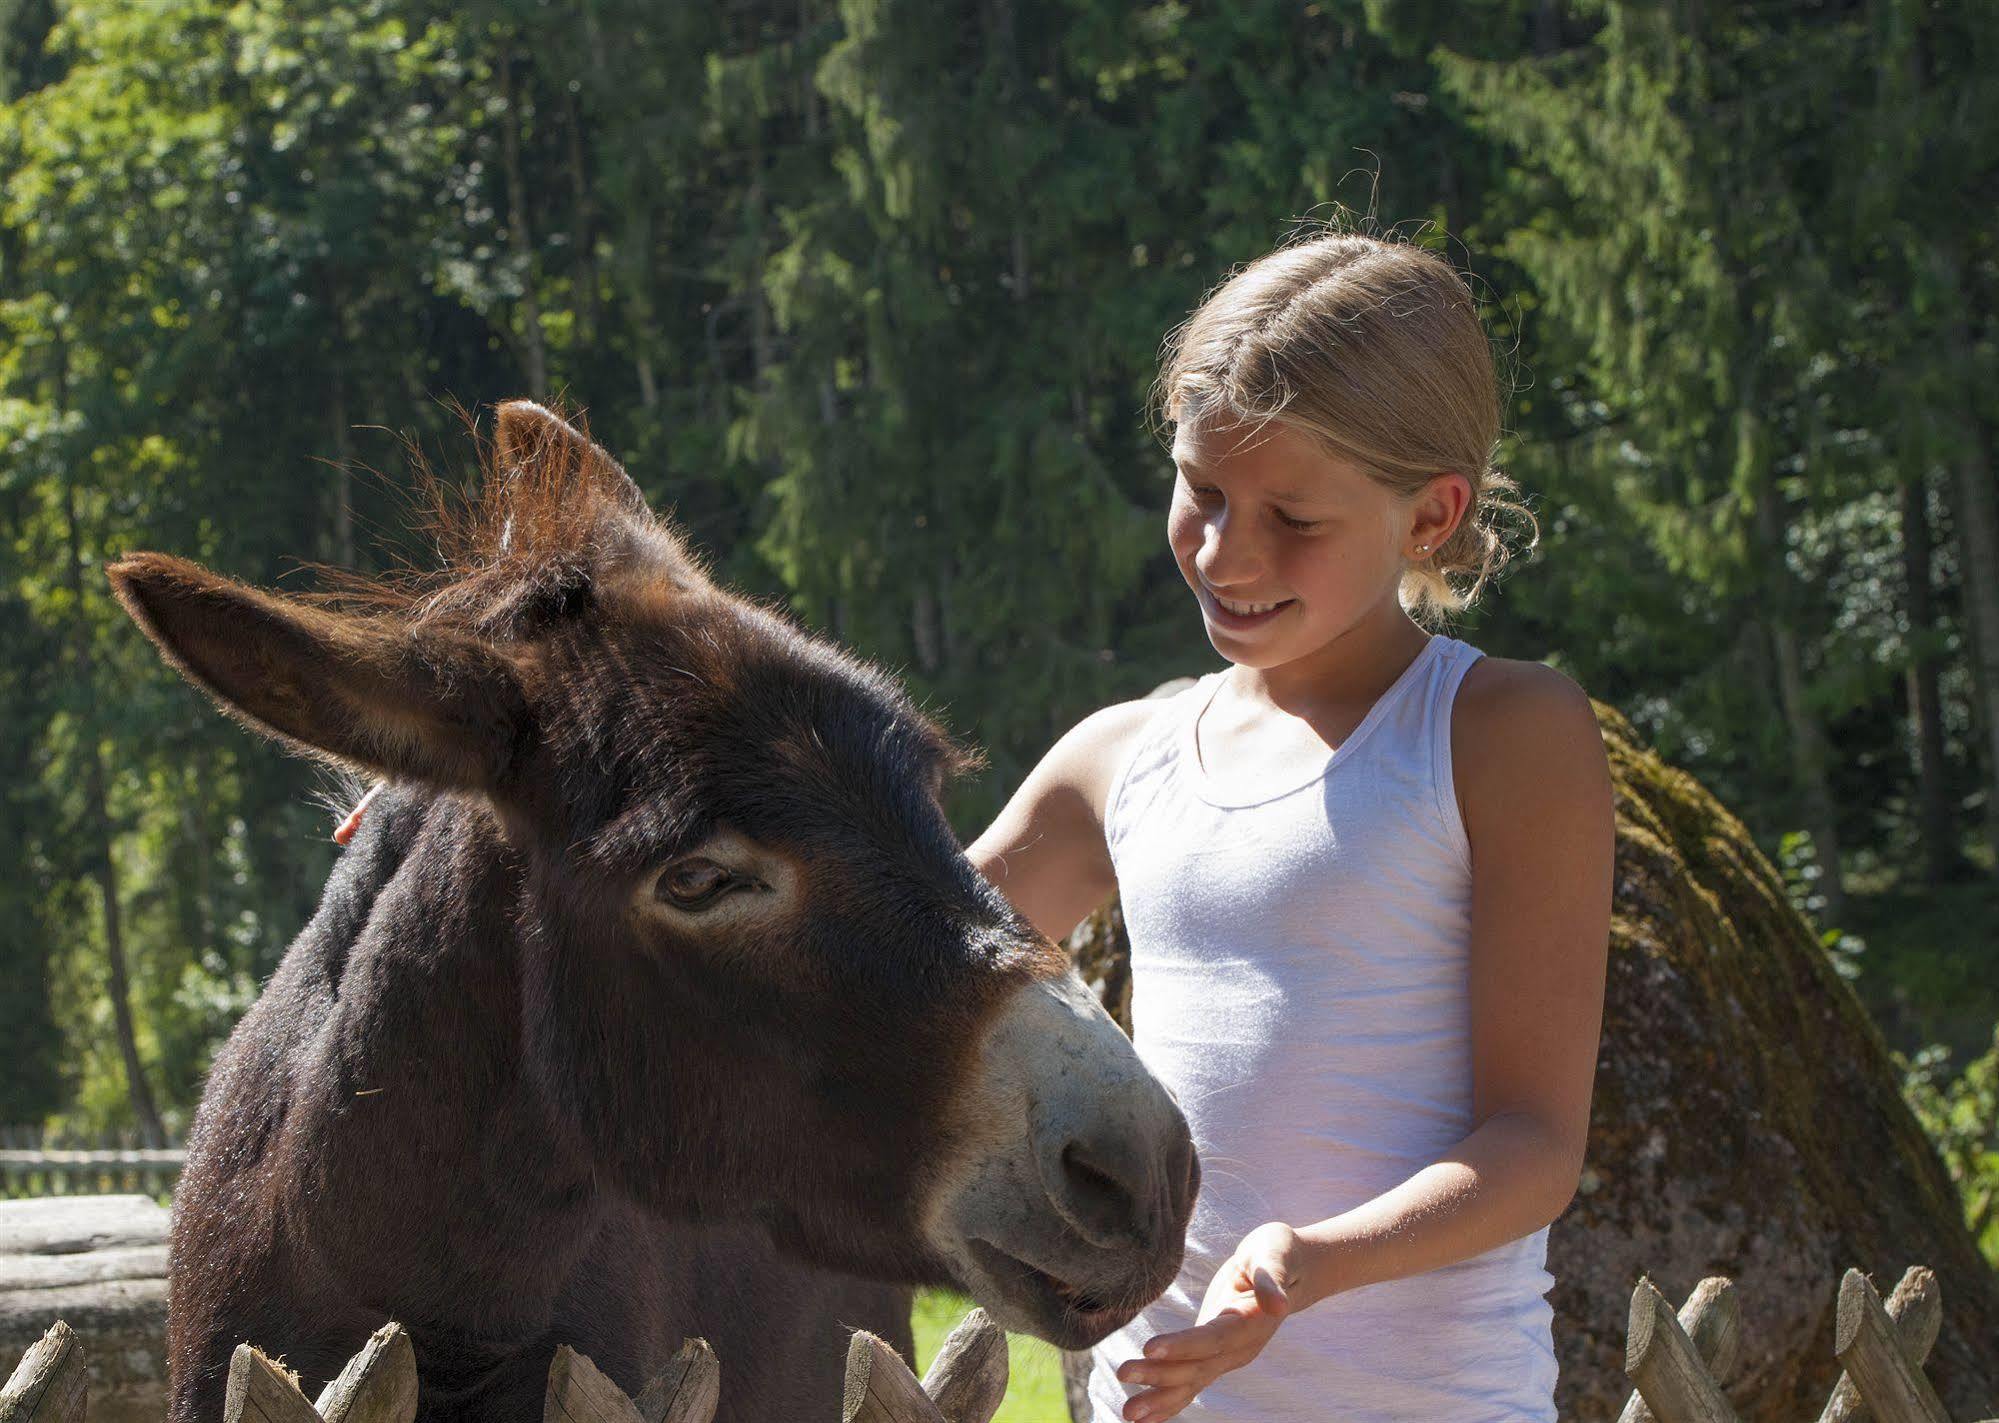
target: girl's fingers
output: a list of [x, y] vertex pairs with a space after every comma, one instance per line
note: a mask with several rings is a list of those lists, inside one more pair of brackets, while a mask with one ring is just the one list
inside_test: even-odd
[[1130, 1399], [1125, 1406], [1124, 1417], [1131, 1423], [1162, 1423], [1182, 1411], [1193, 1398], [1198, 1390], [1183, 1387], [1161, 1390], [1153, 1390]]
[[1216, 1360], [1205, 1359], [1196, 1361], [1177, 1362], [1161, 1361], [1136, 1361], [1121, 1367], [1116, 1374], [1120, 1382], [1130, 1385], [1145, 1385], [1155, 1387], [1174, 1387], [1200, 1384], [1214, 1375]]
[[1168, 1362], [1145, 1360], [1131, 1361], [1115, 1371], [1119, 1382], [1129, 1385], [1144, 1385], [1155, 1389], [1189, 1387], [1198, 1391], [1223, 1373], [1233, 1370], [1255, 1357], [1256, 1350], [1239, 1350], [1196, 1361]]
[[1241, 1315], [1226, 1313], [1210, 1321], [1182, 1331], [1153, 1337], [1144, 1345], [1143, 1354], [1147, 1360], [1185, 1360], [1211, 1357], [1228, 1347], [1232, 1336], [1241, 1326]]

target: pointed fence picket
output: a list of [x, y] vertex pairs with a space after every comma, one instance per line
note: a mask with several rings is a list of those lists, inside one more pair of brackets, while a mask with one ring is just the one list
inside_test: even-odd
[[[1924, 1267], [1910, 1267], [1885, 1303], [1863, 1273], [1849, 1269], [1839, 1289], [1833, 1353], [1843, 1369], [1817, 1423], [1952, 1423], [1922, 1369], [1942, 1324], [1942, 1301], [1935, 1275]], [[1739, 1423], [1723, 1389], [1741, 1348], [1741, 1322], [1732, 1281], [1712, 1276], [1702, 1280], [1677, 1312], [1648, 1278], [1640, 1280], [1632, 1294], [1625, 1369], [1636, 1387], [1618, 1423]], [[841, 1423], [988, 1423], [1004, 1399], [1008, 1380], [1006, 1336], [981, 1310], [974, 1310], [946, 1341], [921, 1382], [895, 1350], [873, 1334], [857, 1330], [850, 1340], [841, 1405]], [[400, 1324], [384, 1325], [315, 1400], [306, 1399], [296, 1377], [251, 1345], [240, 1345], [233, 1356], [221, 1423], [414, 1423], [420, 1387], [413, 1347]], [[706, 1342], [691, 1338], [634, 1400], [577, 1351], [562, 1345], [549, 1366], [543, 1423], [711, 1423], [720, 1401], [720, 1364]], [[87, 1383], [83, 1345], [60, 1320], [25, 1354], [0, 1393], [0, 1423], [85, 1423]]]
[[[921, 1383], [893, 1349], [868, 1332], [855, 1332], [849, 1351], [841, 1423], [988, 1423], [1004, 1399], [1008, 1378], [1006, 1335], [980, 1310], [973, 1310], [946, 1341]], [[239, 1345], [232, 1358], [221, 1423], [414, 1423], [420, 1390], [414, 1348], [400, 1324], [381, 1327], [314, 1400], [306, 1398], [295, 1375], [250, 1344]], [[543, 1423], [711, 1423], [720, 1402], [720, 1363], [706, 1341], [690, 1338], [634, 1400], [575, 1349], [561, 1345], [549, 1365]], [[0, 1423], [86, 1423], [87, 1386], [83, 1345], [60, 1320], [25, 1355], [0, 1392]]]
[[[1952, 1423], [1922, 1369], [1941, 1326], [1941, 1294], [1933, 1272], [1918, 1265], [1907, 1270], [1885, 1305], [1867, 1277], [1856, 1268], [1846, 1271], [1838, 1295], [1834, 1351], [1843, 1371], [1819, 1417], [1819, 1423]], [[1620, 1417], [1620, 1423], [1739, 1423], [1722, 1390], [1738, 1351], [1739, 1324], [1732, 1283], [1722, 1276], [1703, 1279], [1677, 1314], [1648, 1279], [1641, 1279], [1632, 1294], [1625, 1369], [1636, 1389]]]

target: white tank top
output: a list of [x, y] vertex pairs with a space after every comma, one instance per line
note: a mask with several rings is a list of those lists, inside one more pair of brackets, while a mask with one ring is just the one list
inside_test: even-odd
[[[1154, 1335], [1192, 1326], [1208, 1282], [1250, 1229], [1273, 1220], [1300, 1226], [1342, 1213], [1401, 1183], [1473, 1130], [1468, 978], [1470, 851], [1453, 790], [1449, 712], [1463, 674], [1482, 653], [1455, 638], [1436, 635], [1308, 781], [1255, 787], [1218, 782], [1201, 767], [1194, 727], [1225, 675], [1217, 671], [1162, 704], [1112, 785], [1104, 821], [1132, 950], [1132, 1018], [1138, 1054], [1179, 1099], [1200, 1154], [1203, 1172], [1181, 1275], [1167, 1293], [1095, 1349], [1090, 1384], [1095, 1423], [1121, 1423], [1121, 1405], [1136, 1391], [1112, 1373]], [[1337, 1294], [1284, 1322], [1257, 1360], [1216, 1380], [1179, 1417], [1245, 1423], [1553, 1423], [1555, 1375], [1545, 1229], [1437, 1271]]]

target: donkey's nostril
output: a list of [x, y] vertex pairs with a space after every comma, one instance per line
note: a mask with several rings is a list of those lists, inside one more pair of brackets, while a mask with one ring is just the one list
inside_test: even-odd
[[1144, 1227], [1135, 1192], [1122, 1181], [1111, 1166], [1081, 1141], [1070, 1141], [1060, 1153], [1062, 1191], [1066, 1215], [1096, 1243], [1104, 1245], [1134, 1241]]

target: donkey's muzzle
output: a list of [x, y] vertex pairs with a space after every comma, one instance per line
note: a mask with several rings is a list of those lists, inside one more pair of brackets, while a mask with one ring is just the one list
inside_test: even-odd
[[963, 1286], [1002, 1323], [1074, 1349], [1104, 1336], [1164, 1290], [1178, 1272], [1200, 1172], [1185, 1119], [1168, 1092], [1141, 1063], [1132, 1045], [1073, 971], [1024, 986], [994, 1024], [984, 1045], [974, 1097], [977, 1109], [976, 1159], [963, 1163], [962, 1183], [930, 1216], [932, 1243], [955, 1265]]

